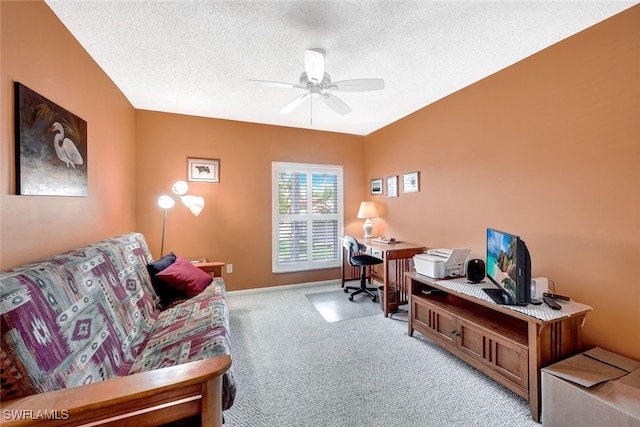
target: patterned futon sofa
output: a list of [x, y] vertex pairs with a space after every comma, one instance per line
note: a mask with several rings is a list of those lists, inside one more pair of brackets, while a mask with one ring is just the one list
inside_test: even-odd
[[202, 425], [222, 425], [222, 411], [232, 405], [235, 394], [235, 384], [231, 367], [227, 300], [224, 282], [221, 277], [204, 278], [206, 288], [197, 295], [162, 311], [146, 265], [153, 261], [143, 236], [137, 232], [117, 237], [1, 273], [0, 309], [1, 345], [0, 354], [2, 423], [20, 425], [51, 420], [63, 426], [105, 422], [115, 425], [158, 425], [200, 416]]

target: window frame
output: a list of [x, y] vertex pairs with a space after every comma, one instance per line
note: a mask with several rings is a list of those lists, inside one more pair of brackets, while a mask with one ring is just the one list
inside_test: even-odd
[[[343, 165], [337, 165], [285, 162], [274, 162], [272, 164], [272, 273], [279, 273], [310, 271], [340, 267], [342, 250], [339, 241], [343, 231]], [[285, 264], [279, 262], [279, 225], [281, 220], [296, 221], [306, 221], [307, 227], [307, 242], [313, 242], [313, 220], [337, 220], [336, 235], [336, 258], [314, 261], [312, 256], [313, 252], [313, 245], [307, 244], [307, 260]], [[279, 184], [278, 177], [280, 172], [295, 173], [305, 173], [309, 184], [307, 190], [307, 212], [303, 214], [280, 214], [278, 201], [279, 191]], [[329, 174], [337, 176], [337, 213], [330, 214], [313, 213], [312, 205], [313, 201], [313, 191], [312, 178], [313, 174]]]

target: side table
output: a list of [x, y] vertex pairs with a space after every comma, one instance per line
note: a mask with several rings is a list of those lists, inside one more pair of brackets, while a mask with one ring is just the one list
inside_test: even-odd
[[213, 277], [222, 277], [222, 267], [226, 265], [226, 263], [213, 261], [213, 262], [208, 261], [207, 258], [201, 258], [197, 259], [193, 259], [189, 260], [196, 266]]

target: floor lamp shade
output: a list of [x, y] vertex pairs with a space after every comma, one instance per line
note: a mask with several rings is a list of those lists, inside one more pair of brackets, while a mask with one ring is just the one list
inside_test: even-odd
[[364, 233], [364, 237], [367, 238], [373, 237], [372, 236], [373, 225], [370, 219], [372, 218], [376, 218], [379, 216], [376, 208], [374, 202], [368, 202], [362, 201], [356, 218], [365, 219], [363, 226]]
[[162, 195], [158, 200], [158, 206], [164, 209], [168, 209], [172, 208], [175, 204], [175, 200], [171, 197], [166, 195]]
[[185, 195], [181, 197], [181, 200], [186, 207], [191, 211], [194, 216], [198, 216], [204, 208], [204, 199], [201, 197], [189, 195]]

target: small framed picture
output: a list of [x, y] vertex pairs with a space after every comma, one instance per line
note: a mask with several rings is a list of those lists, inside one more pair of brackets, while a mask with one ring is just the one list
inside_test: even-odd
[[187, 158], [187, 177], [189, 182], [196, 182], [219, 183], [220, 177], [219, 175], [220, 163], [219, 159]]
[[411, 193], [419, 191], [419, 172], [414, 172], [410, 173], [403, 174], [403, 188], [402, 193]]
[[390, 176], [386, 178], [387, 190], [387, 197], [389, 198], [393, 198], [398, 197], [398, 176]]
[[371, 179], [371, 194], [374, 195], [382, 195], [383, 193], [383, 182], [382, 178]]

